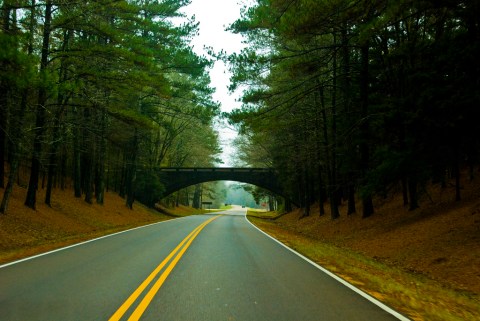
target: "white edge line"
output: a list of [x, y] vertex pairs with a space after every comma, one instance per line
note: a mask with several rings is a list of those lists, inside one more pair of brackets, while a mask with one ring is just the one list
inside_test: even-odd
[[174, 221], [179, 219], [186, 218], [184, 217], [177, 218], [166, 220], [159, 222], [149, 224], [114, 233], [106, 235], [96, 238], [78, 243], [67, 246], [46, 252], [28, 257], [15, 261], [1, 265], [0, 264], [0, 269], [13, 265], [34, 259], [51, 254], [79, 246], [106, 238], [139, 229], [163, 223]]
[[296, 251], [286, 245], [265, 232], [263, 231], [248, 220], [245, 214], [245, 220], [249, 223], [255, 228], [262, 233], [282, 246], [298, 256], [311, 264], [323, 272], [355, 292], [379, 307], [392, 315], [402, 321], [412, 321], [408, 318], [379, 301], [370, 295], [351, 284], [340, 277], [331, 272], [325, 268]]

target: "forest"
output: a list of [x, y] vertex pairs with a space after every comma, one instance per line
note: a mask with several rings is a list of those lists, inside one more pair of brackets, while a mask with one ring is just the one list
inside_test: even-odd
[[[405, 206], [412, 210], [418, 207], [421, 194], [427, 184], [454, 185], [452, 199], [461, 200], [461, 173], [473, 181], [478, 172], [480, 141], [480, 94], [480, 4], [476, 1], [262, 0], [256, 0], [244, 5], [241, 18], [229, 25], [227, 30], [243, 35], [247, 47], [237, 54], [211, 53], [227, 63], [232, 73], [230, 91], [242, 90], [242, 107], [224, 115], [240, 132], [236, 142], [239, 166], [271, 167], [277, 171], [287, 199], [297, 200], [305, 215], [310, 215], [310, 206], [318, 202], [320, 215], [324, 215], [327, 203], [332, 220], [340, 216], [339, 204], [346, 204], [347, 215], [360, 211], [365, 218], [375, 213], [373, 198], [401, 192]], [[190, 0], [71, 1], [65, 0], [3, 0], [0, 4], [0, 185], [3, 189], [0, 213], [7, 212], [9, 198], [15, 185], [27, 189], [25, 205], [33, 209], [39, 200], [51, 205], [55, 188], [72, 188], [76, 197], [102, 205], [105, 191], [114, 191], [122, 196], [130, 209], [136, 199], [151, 207], [162, 197], [162, 183], [155, 169], [161, 166], [213, 166], [219, 163], [220, 145], [214, 122], [221, 113], [219, 103], [213, 101], [208, 71], [214, 60], [194, 53], [189, 43], [198, 32], [198, 22], [182, 15], [181, 10]], [[215, 184], [182, 190], [165, 201], [171, 204], [189, 204], [190, 200], [201, 200], [200, 193], [215, 195]], [[268, 199], [271, 205], [276, 196], [263, 189], [248, 187], [256, 200]], [[45, 199], [37, 200], [38, 189], [45, 189]]]
[[[195, 54], [189, 44], [190, 39], [198, 33], [198, 23], [192, 18], [184, 17], [179, 10], [190, 2], [186, 0], [75, 1], [63, 0], [2, 0], [0, 4], [1, 9], [0, 20], [0, 186], [3, 190], [0, 212], [6, 213], [10, 196], [15, 186], [28, 188], [25, 205], [33, 209], [39, 201], [50, 205], [55, 196], [54, 188], [72, 188], [76, 196], [90, 203], [103, 203], [105, 190], [115, 191], [125, 198], [127, 206], [131, 208], [136, 199], [152, 207], [162, 197], [162, 186], [155, 169], [159, 166], [210, 166], [217, 162], [220, 151], [217, 132], [213, 127], [214, 118], [219, 114], [219, 104], [213, 101], [208, 70], [213, 61]], [[46, 189], [44, 200], [37, 200], [38, 189]]]
[[345, 204], [346, 215], [361, 211], [362, 217], [368, 217], [375, 213], [373, 198], [395, 193], [403, 194], [403, 203], [410, 211], [419, 207], [419, 197], [427, 184], [453, 185], [451, 200], [461, 200], [461, 173], [472, 181], [478, 173], [480, 141], [480, 63], [480, 3], [475, 0], [460, 1], [406, 0], [389, 1], [341, 0], [256, 0], [254, 5], [243, 9], [242, 17], [229, 26], [229, 30], [244, 36], [247, 47], [239, 54], [220, 53], [219, 57], [229, 62], [232, 74], [230, 90], [243, 90], [242, 107], [224, 116], [241, 131], [236, 143], [240, 151], [239, 158], [244, 165], [273, 167], [279, 172], [287, 197], [299, 200], [305, 216], [310, 215], [311, 204], [318, 202], [320, 216], [328, 207], [332, 219], [340, 217], [339, 204]]

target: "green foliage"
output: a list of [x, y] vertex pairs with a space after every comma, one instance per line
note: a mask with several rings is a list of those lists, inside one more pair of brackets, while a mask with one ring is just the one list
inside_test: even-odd
[[157, 202], [161, 199], [164, 191], [164, 188], [160, 179], [155, 172], [147, 171], [140, 171], [137, 174], [135, 185], [136, 184], [135, 194], [137, 199], [142, 203], [148, 206], [153, 208]]
[[314, 200], [330, 200], [333, 209], [339, 197], [348, 198], [344, 191], [359, 191], [365, 203], [375, 193], [383, 194], [396, 184], [408, 182], [411, 196], [415, 202], [416, 185], [435, 179], [444, 182], [447, 173], [457, 177], [457, 200], [460, 196], [458, 176], [462, 165], [478, 165], [479, 156], [478, 125], [478, 85], [480, 73], [478, 59], [473, 58], [480, 55], [479, 6], [474, 0], [461, 3], [405, 0], [390, 2], [352, 1], [272, 0], [256, 2], [256, 6], [244, 10], [242, 18], [231, 25], [230, 29], [245, 36], [249, 46], [239, 54], [223, 57], [229, 62], [233, 73], [231, 89], [244, 88], [243, 107], [228, 114], [229, 121], [240, 129], [243, 138], [239, 139], [242, 162], [252, 164], [257, 162], [254, 151], [263, 150], [264, 161], [279, 171], [284, 183], [285, 194], [302, 201], [304, 207]]
[[[8, 2], [2, 2], [2, 30], [0, 34], [0, 86], [9, 94], [1, 102], [1, 107], [9, 118], [0, 129], [12, 137], [23, 136], [11, 134], [18, 130], [33, 142], [33, 138], [28, 135], [33, 127], [42, 137], [37, 134], [35, 152], [43, 168], [49, 168], [49, 181], [60, 175], [65, 181], [67, 173], [72, 173], [77, 196], [90, 193], [94, 184], [98, 202], [102, 202], [102, 191], [108, 183], [122, 195], [127, 194], [127, 205], [131, 207], [136, 195], [152, 206], [162, 192], [161, 183], [155, 175], [133, 175], [139, 167], [154, 173], [154, 169], [177, 157], [175, 143], [196, 141], [194, 148], [185, 147], [189, 154], [185, 161], [201, 159], [210, 164], [216, 160], [219, 152], [217, 135], [212, 128], [213, 119], [219, 112], [219, 104], [213, 101], [208, 70], [212, 62], [195, 54], [188, 42], [198, 31], [198, 22], [184, 17], [179, 10], [191, 2], [186, 0], [136, 1], [100, 1], [92, 2], [54, 2], [49, 30], [44, 18], [47, 2], [37, 2], [33, 9], [28, 2], [18, 2], [13, 9]], [[40, 53], [48, 54], [46, 67], [39, 73]], [[46, 101], [33, 110], [40, 92], [45, 93]], [[8, 153], [21, 145], [18, 139], [15, 148], [7, 146], [1, 153]], [[171, 18], [183, 18], [182, 25], [174, 25]], [[31, 155], [33, 144], [22, 145]]]

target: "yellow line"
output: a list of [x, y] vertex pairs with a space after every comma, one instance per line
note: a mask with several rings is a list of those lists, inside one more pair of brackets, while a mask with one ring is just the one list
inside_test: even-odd
[[193, 236], [189, 239], [187, 243], [177, 255], [174, 259], [162, 274], [143, 299], [139, 305], [132, 314], [128, 320], [129, 321], [135, 321], [139, 320], [141, 316], [144, 312], [152, 300], [155, 295], [163, 284], [166, 279], [178, 262], [185, 252], [189, 247], [193, 241], [205, 226], [209, 223], [220, 216], [216, 216], [211, 219], [198, 229]]
[[195, 232], [200, 226], [199, 226], [186, 237], [160, 264], [141, 284], [131, 295], [119, 309], [112, 316], [109, 321], [119, 320], [128, 309], [135, 301], [149, 284], [161, 270], [175, 254], [178, 250]]
[[[221, 215], [212, 218], [201, 224], [182, 240], [179, 244], [154, 270], [141, 284], [112, 316], [109, 321], [119, 321], [125, 313], [157, 275], [185, 243], [188, 243], [177, 256], [167, 269], [160, 277], [159, 281], [155, 283], [154, 288], [163, 277], [163, 279], [155, 292], [151, 295], [152, 289], [146, 294], [152, 296], [141, 312], [137, 319], [132, 319], [133, 315], [137, 312], [138, 308], [133, 313], [129, 320], [137, 320], [141, 316], [152, 299], [180, 258], [196, 237], [205, 226]], [[144, 297], [140, 305], [146, 301]]]

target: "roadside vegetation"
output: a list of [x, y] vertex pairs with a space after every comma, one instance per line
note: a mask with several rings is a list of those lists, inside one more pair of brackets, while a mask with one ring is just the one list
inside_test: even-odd
[[[343, 216], [336, 220], [320, 215], [304, 217], [301, 208], [286, 214], [271, 212], [249, 211], [248, 218], [258, 227], [347, 281], [414, 320], [440, 320], [445, 321], [476, 320], [480, 319], [480, 276], [478, 268], [480, 264], [480, 204], [478, 200], [479, 184], [463, 183], [465, 200], [460, 203], [450, 200], [441, 189], [430, 188], [428, 196], [424, 194], [421, 208], [414, 211], [408, 211], [403, 205], [400, 193], [388, 199], [373, 198], [378, 210], [376, 215], [368, 219], [362, 219], [360, 215]], [[340, 206], [340, 210], [346, 210], [345, 204]], [[313, 205], [313, 209], [318, 209], [318, 205]]]

